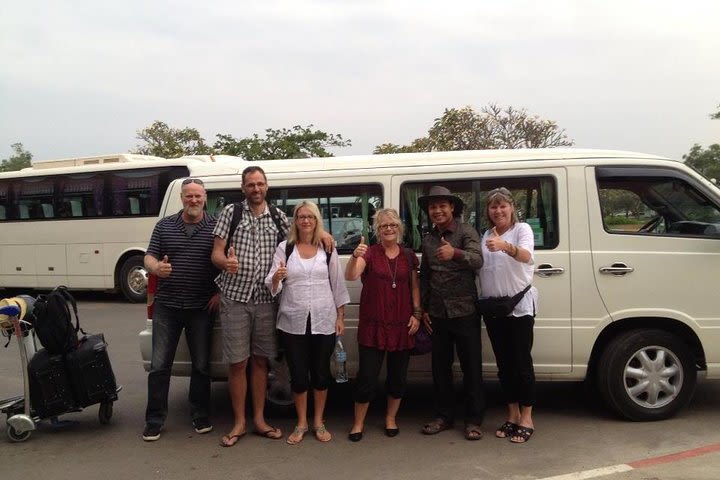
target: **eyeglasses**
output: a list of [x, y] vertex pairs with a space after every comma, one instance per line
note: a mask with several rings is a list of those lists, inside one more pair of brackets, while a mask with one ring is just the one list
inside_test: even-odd
[[488, 192], [488, 196], [491, 196], [499, 193], [500, 194], [507, 196], [512, 197], [512, 193], [507, 188], [503, 187], [500, 187], [493, 189]]
[[391, 223], [387, 224], [382, 224], [378, 226], [379, 230], [392, 229], [396, 229], [400, 226], [396, 223]]
[[193, 183], [197, 184], [201, 186], [204, 186], [204, 182], [202, 180], [195, 178], [186, 178], [182, 183], [183, 186]]
[[316, 219], [316, 217], [311, 215], [300, 215], [296, 217], [299, 222], [307, 220], [308, 221], [315, 221]]

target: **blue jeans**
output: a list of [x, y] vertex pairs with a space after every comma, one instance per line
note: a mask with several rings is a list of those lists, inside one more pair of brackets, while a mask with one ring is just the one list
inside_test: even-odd
[[156, 302], [154, 308], [152, 334], [152, 355], [150, 371], [148, 377], [148, 399], [146, 411], [146, 423], [163, 425], [167, 416], [168, 408], [168, 396], [171, 372], [179, 339], [184, 328], [192, 364], [192, 368], [189, 392], [192, 420], [209, 416], [211, 378], [209, 372], [209, 359], [213, 321], [206, 309], [180, 309], [167, 307]]

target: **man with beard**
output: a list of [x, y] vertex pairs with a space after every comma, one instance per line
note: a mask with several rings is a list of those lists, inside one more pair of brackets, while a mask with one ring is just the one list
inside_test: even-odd
[[[277, 210], [279, 217], [278, 226], [273, 219], [266, 198], [268, 188], [266, 176], [261, 167], [250, 166], [242, 172], [242, 189], [245, 199], [242, 203], [226, 206], [220, 214], [216, 225], [212, 261], [222, 271], [216, 280], [221, 292], [221, 303], [220, 314], [223, 336], [223, 358], [229, 363], [228, 382], [234, 414], [234, 424], [232, 430], [222, 438], [221, 445], [225, 447], [234, 446], [240, 438], [246, 434], [245, 413], [245, 403], [247, 391], [247, 365], [250, 358], [250, 377], [255, 433], [270, 439], [282, 439], [282, 431], [268, 424], [264, 417], [264, 410], [269, 360], [277, 355], [277, 345], [275, 329], [275, 306], [273, 297], [264, 284], [264, 279], [270, 269], [279, 233], [284, 237], [289, 227], [289, 222], [283, 211]], [[234, 208], [243, 208], [241, 218], [231, 238], [229, 237]]]
[[429, 435], [436, 434], [453, 426], [455, 405], [452, 368], [455, 348], [463, 373], [463, 388], [465, 396], [465, 422], [464, 435], [467, 440], [479, 440], [482, 436], [481, 426], [485, 409], [485, 401], [482, 383], [482, 359], [481, 352], [480, 319], [476, 311], [477, 290], [475, 280], [476, 272], [482, 265], [482, 256], [479, 236], [474, 228], [461, 222], [459, 218], [465, 205], [460, 198], [451, 194], [447, 188], [433, 185], [428, 194], [417, 199], [420, 207], [427, 212], [434, 226], [430, 233], [423, 237], [420, 273], [423, 320], [428, 331], [432, 333], [432, 369], [435, 403], [434, 419], [423, 427], [422, 432]]
[[206, 193], [202, 180], [189, 178], [182, 182], [181, 195], [183, 209], [176, 214], [161, 219], [155, 227], [143, 262], [148, 272], [158, 277], [158, 286], [154, 302], [152, 337], [152, 355], [150, 371], [148, 377], [148, 398], [146, 412], [146, 423], [142, 438], [146, 441], [159, 440], [168, 410], [168, 393], [172, 366], [179, 339], [184, 329], [191, 358], [192, 370], [189, 391], [193, 429], [198, 433], [208, 433], [213, 429], [209, 419], [211, 380], [209, 373], [209, 357], [213, 324], [211, 314], [217, 309], [218, 297], [213, 281], [217, 272], [210, 260], [214, 239], [215, 218], [204, 211]]

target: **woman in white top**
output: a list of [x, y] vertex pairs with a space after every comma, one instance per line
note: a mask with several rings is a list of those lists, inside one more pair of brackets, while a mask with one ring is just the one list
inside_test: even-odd
[[[515, 443], [523, 443], [529, 440], [534, 431], [532, 409], [535, 402], [535, 378], [531, 353], [533, 341], [533, 330], [537, 301], [537, 290], [532, 286], [522, 297], [509, 316], [500, 318], [484, 313], [483, 317], [496, 359], [499, 379], [507, 401], [507, 421], [496, 430], [496, 437], [508, 438]], [[513, 296], [521, 292], [532, 283], [534, 258], [534, 234], [529, 224], [519, 222], [515, 208], [515, 202], [509, 189], [502, 187], [491, 190], [488, 194], [486, 212], [490, 227], [482, 237], [483, 266], [480, 271], [480, 282], [482, 297], [494, 297]]]
[[287, 444], [298, 444], [308, 430], [307, 409], [307, 391], [312, 386], [314, 399], [313, 430], [317, 439], [324, 442], [330, 441], [332, 437], [325, 427], [323, 418], [327, 395], [327, 389], [332, 379], [330, 371], [330, 358], [334, 350], [336, 335], [342, 335], [344, 327], [344, 305], [350, 302], [337, 252], [333, 251], [329, 259], [319, 240], [324, 232], [321, 214], [313, 202], [305, 201], [294, 207], [293, 222], [287, 240], [279, 244], [274, 255], [273, 265], [265, 281], [273, 296], [282, 292], [277, 319], [277, 327], [280, 332], [280, 341], [284, 348], [291, 378], [291, 386], [298, 419], [295, 429], [287, 438]]

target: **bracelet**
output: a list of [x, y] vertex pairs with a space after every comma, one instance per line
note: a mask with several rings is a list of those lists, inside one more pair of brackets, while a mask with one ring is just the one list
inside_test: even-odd
[[517, 257], [519, 250], [517, 246], [513, 246], [514, 250], [513, 249], [513, 254], [510, 256], [515, 259]]
[[355, 255], [355, 251], [353, 251], [352, 256], [352, 257], [357, 259], [358, 258], [360, 257]]
[[417, 319], [421, 319], [423, 311], [422, 310], [420, 307], [414, 307], [413, 310], [413, 316], [417, 318]]

